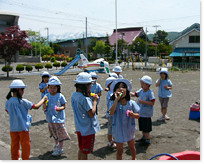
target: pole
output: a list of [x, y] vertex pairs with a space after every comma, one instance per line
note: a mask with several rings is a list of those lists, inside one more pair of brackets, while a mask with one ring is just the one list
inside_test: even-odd
[[117, 0], [115, 0], [115, 16], [116, 30], [116, 65], [118, 65], [118, 52], [117, 49], [118, 51], [118, 46], [117, 33]]
[[35, 56], [37, 56], [37, 53], [36, 48], [37, 50], [36, 45], [36, 32], [35, 34]]
[[47, 44], [49, 44], [49, 28], [48, 27], [44, 28], [47, 30]]
[[88, 60], [88, 50], [87, 45], [88, 47], [87, 38], [87, 16], [86, 18], [86, 57]]
[[[156, 44], [157, 42], [157, 27], [162, 27], [159, 25], [156, 25], [152, 26], [156, 28], [155, 38], [156, 40]], [[157, 56], [157, 47], [156, 45], [155, 52], [155, 56]]]
[[41, 41], [40, 30], [39, 32], [39, 40], [40, 52], [40, 64], [42, 62], [41, 51]]
[[145, 57], [145, 67], [147, 67], [147, 26], [146, 28], [146, 45], [145, 50], [146, 48]]

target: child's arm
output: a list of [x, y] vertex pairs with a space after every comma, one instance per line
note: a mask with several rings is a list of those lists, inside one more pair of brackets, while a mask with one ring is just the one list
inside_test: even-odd
[[[120, 96], [119, 93], [120, 95], [119, 91], [118, 93], [114, 93], [115, 95], [115, 99], [113, 103], [113, 104], [109, 110], [109, 115], [111, 115], [111, 117], [114, 113], [116, 109], [118, 101], [120, 100]], [[118, 96], [116, 95], [118, 94]]]
[[93, 118], [96, 112], [96, 108], [97, 102], [99, 98], [97, 94], [93, 97], [93, 108], [90, 110], [88, 112], [89, 117]]
[[157, 88], [160, 84], [162, 79], [160, 78], [156, 84], [156, 86]]
[[33, 109], [39, 109], [39, 107], [49, 98], [46, 96], [44, 96], [37, 104], [33, 106]]
[[172, 89], [172, 86], [164, 86], [164, 88], [168, 90]]
[[137, 92], [130, 92], [131, 97], [138, 97]]
[[40, 92], [43, 92], [41, 93], [45, 92], [46, 89], [48, 89], [48, 84], [45, 88], [41, 89], [40, 88]]
[[130, 111], [128, 115], [128, 116], [132, 117], [136, 119], [139, 119], [140, 116], [139, 113], [135, 113], [132, 111]]
[[152, 106], [156, 103], [155, 102], [154, 100], [150, 101], [145, 101], [140, 99], [139, 102], [140, 104], [144, 104]]
[[101, 90], [100, 92], [96, 94], [100, 97], [102, 95], [102, 91]]
[[64, 103], [61, 107], [57, 107], [56, 105], [56, 109], [55, 107], [56, 111], [61, 111], [65, 109], [65, 105]]

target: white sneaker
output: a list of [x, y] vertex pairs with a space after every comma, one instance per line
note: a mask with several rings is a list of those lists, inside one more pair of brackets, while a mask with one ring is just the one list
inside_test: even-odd
[[115, 148], [117, 147], [115, 143], [113, 142], [115, 141], [110, 141], [112, 142], [108, 142], [108, 147]]
[[170, 120], [170, 116], [169, 118], [166, 114], [165, 117], [165, 119], [168, 120]]
[[58, 150], [59, 149], [59, 145], [57, 144], [56, 144], [53, 149], [52, 151], [54, 152]]
[[162, 115], [159, 119], [156, 120], [158, 121], [164, 121], [165, 119], [166, 118]]
[[52, 153], [52, 156], [58, 156], [64, 154], [64, 153], [63, 149], [59, 149], [55, 151]]

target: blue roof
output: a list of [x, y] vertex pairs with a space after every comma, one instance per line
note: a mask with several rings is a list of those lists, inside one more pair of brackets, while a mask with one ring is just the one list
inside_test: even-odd
[[200, 48], [178, 48], [174, 49], [174, 50], [170, 55], [170, 57], [180, 57], [185, 56], [190, 57], [188, 56], [200, 57]]

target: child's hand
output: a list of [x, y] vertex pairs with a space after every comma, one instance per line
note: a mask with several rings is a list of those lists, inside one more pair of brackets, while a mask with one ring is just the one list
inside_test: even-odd
[[99, 98], [99, 97], [96, 93], [93, 97], [93, 101], [96, 101], [97, 102]]
[[139, 98], [139, 103], [142, 104], [144, 104], [144, 101], [140, 99]]
[[134, 92], [130, 92], [131, 97], [135, 97], [135, 93]]
[[133, 110], [129, 111], [128, 116], [131, 117], [134, 115], [133, 111], [131, 111]]
[[48, 97], [46, 96], [43, 97], [44, 102], [46, 102], [48, 99]]
[[105, 91], [109, 91], [109, 88], [105, 88]]
[[114, 92], [115, 98], [115, 100], [119, 101], [122, 95], [120, 94], [123, 92]]
[[163, 88], [168, 89], [168, 86], [166, 85], [163, 86], [165, 87]]

